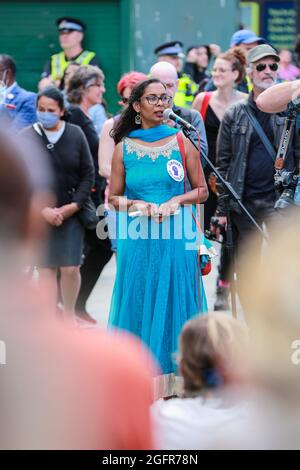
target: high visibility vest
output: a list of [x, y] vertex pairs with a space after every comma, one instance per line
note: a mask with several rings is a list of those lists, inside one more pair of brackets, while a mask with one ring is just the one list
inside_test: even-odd
[[51, 60], [51, 76], [54, 81], [62, 78], [64, 73], [66, 69], [70, 63], [75, 62], [81, 65], [85, 65], [89, 64], [91, 60], [96, 56], [95, 52], [87, 51], [83, 51], [74, 61], [70, 61], [66, 59], [64, 52], [61, 52], [57, 54], [52, 55]]
[[249, 75], [246, 75], [246, 79], [248, 91], [249, 95], [253, 89], [253, 85], [249, 77], [247, 76]]
[[194, 99], [194, 95], [198, 92], [198, 87], [196, 83], [186, 74], [181, 74], [183, 75], [179, 78], [178, 85], [178, 90], [174, 97], [174, 105], [186, 108], [191, 108]]

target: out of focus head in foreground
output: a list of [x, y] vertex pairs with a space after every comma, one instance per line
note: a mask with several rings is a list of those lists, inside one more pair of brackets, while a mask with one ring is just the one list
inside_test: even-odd
[[[293, 352], [293, 344], [296, 340], [300, 340], [300, 253], [299, 248], [300, 216], [298, 208], [288, 215], [275, 221], [272, 226], [269, 245], [264, 248], [261, 262], [249, 256], [244, 260], [244, 269], [247, 274], [248, 282], [241, 287], [246, 298], [249, 312], [249, 323], [253, 345], [252, 355], [258, 379], [281, 399], [289, 398], [287, 403], [299, 404], [300, 396], [300, 364], [297, 368], [292, 360]], [[257, 243], [254, 238], [252, 244]]]
[[52, 199], [48, 184], [52, 176], [48, 172], [47, 160], [44, 165], [38, 160], [37, 150], [29, 147], [28, 151], [22, 151], [19, 143], [12, 143], [12, 136], [1, 132], [0, 137], [0, 241], [0, 275], [2, 282], [9, 281], [9, 274], [13, 268], [19, 269], [32, 261], [31, 257], [37, 257], [46, 234], [44, 224], [40, 213], [43, 203]]
[[[270, 231], [270, 244], [264, 248], [262, 262], [251, 256], [251, 245], [247, 253], [247, 258], [243, 260], [245, 273], [242, 277], [248, 281], [241, 287], [243, 296], [246, 300], [248, 314], [247, 319], [250, 329], [251, 349], [250, 354], [252, 382], [254, 386], [254, 400], [257, 412], [253, 414], [252, 431], [245, 426], [243, 433], [239, 435], [236, 446], [251, 448], [293, 449], [300, 448], [300, 294], [300, 253], [299, 248], [300, 216], [298, 208], [287, 215], [275, 221]], [[257, 243], [254, 238], [252, 244]]]
[[39, 205], [39, 192], [29, 168], [20, 154], [20, 149], [11, 143], [11, 139], [1, 133], [0, 138], [0, 367], [0, 449], [152, 449], [149, 407], [152, 399], [151, 376], [154, 371], [151, 361], [139, 342], [125, 335], [98, 331], [91, 332], [80, 330], [58, 321], [54, 312], [49, 309], [47, 285], [40, 286], [25, 276], [23, 267], [32, 261], [32, 255], [43, 240], [45, 234], [40, 210], [44, 205], [44, 201]]

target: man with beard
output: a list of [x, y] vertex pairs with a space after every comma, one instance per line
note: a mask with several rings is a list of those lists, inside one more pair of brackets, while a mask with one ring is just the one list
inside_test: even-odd
[[[269, 218], [274, 212], [275, 195], [274, 180], [274, 155], [264, 144], [262, 139], [263, 133], [276, 154], [276, 150], [279, 146], [285, 119], [285, 115], [268, 114], [259, 110], [256, 104], [256, 100], [261, 93], [275, 84], [277, 77], [278, 63], [280, 59], [276, 51], [269, 44], [264, 44], [254, 47], [247, 55], [248, 69], [248, 74], [253, 84], [253, 90], [246, 101], [240, 102], [229, 109], [225, 114], [219, 131], [217, 145], [217, 167], [222, 175], [232, 186], [241, 198], [246, 207], [259, 224], [268, 223]], [[253, 231], [254, 227], [246, 215], [241, 212], [237, 204], [230, 199], [229, 205], [232, 221], [235, 246], [238, 256], [244, 251], [248, 237]], [[292, 136], [285, 161], [285, 168], [292, 171], [296, 165], [296, 159], [295, 155], [299, 154], [299, 137], [296, 133]], [[226, 225], [227, 200], [221, 192], [221, 187], [216, 214], [220, 224]]]

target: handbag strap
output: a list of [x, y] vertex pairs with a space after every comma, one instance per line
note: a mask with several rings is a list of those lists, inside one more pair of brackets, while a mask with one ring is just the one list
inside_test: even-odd
[[37, 127], [40, 132], [42, 138], [48, 151], [52, 156], [55, 161], [56, 164], [60, 170], [61, 175], [68, 190], [72, 189], [73, 188], [69, 188], [69, 183], [68, 172], [63, 163], [63, 161], [57, 150], [56, 146], [52, 143], [49, 140], [43, 128], [40, 124], [41, 123], [35, 123], [33, 126], [36, 131]]
[[186, 154], [183, 139], [183, 137], [181, 132], [178, 132], [176, 135], [178, 145], [182, 159], [184, 170], [184, 191], [186, 194], [186, 172], [187, 174], [186, 167]]
[[206, 115], [209, 103], [212, 97], [212, 92], [204, 92], [204, 97], [201, 106], [200, 111], [201, 117], [202, 115], [203, 120], [205, 120]]
[[258, 121], [253, 114], [246, 105], [244, 109], [251, 123], [261, 140], [266, 149], [268, 154], [269, 154], [275, 164], [276, 155], [276, 152], [270, 141], [259, 122]]
[[48, 138], [43, 128], [40, 124], [41, 123], [37, 123], [33, 126], [36, 126], [40, 132], [43, 140], [47, 149], [53, 156], [55, 160], [55, 161], [60, 168], [60, 169], [65, 170], [64, 166], [55, 146], [55, 144], [51, 143]]

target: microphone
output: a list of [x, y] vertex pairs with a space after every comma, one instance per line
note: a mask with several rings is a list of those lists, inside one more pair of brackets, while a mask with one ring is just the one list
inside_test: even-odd
[[180, 126], [185, 128], [189, 130], [193, 130], [193, 131], [197, 132], [197, 131], [190, 123], [186, 121], [176, 114], [174, 113], [172, 109], [168, 108], [163, 112], [163, 116], [164, 120], [168, 120], [170, 119], [174, 121], [175, 121], [175, 123], [180, 125]]

